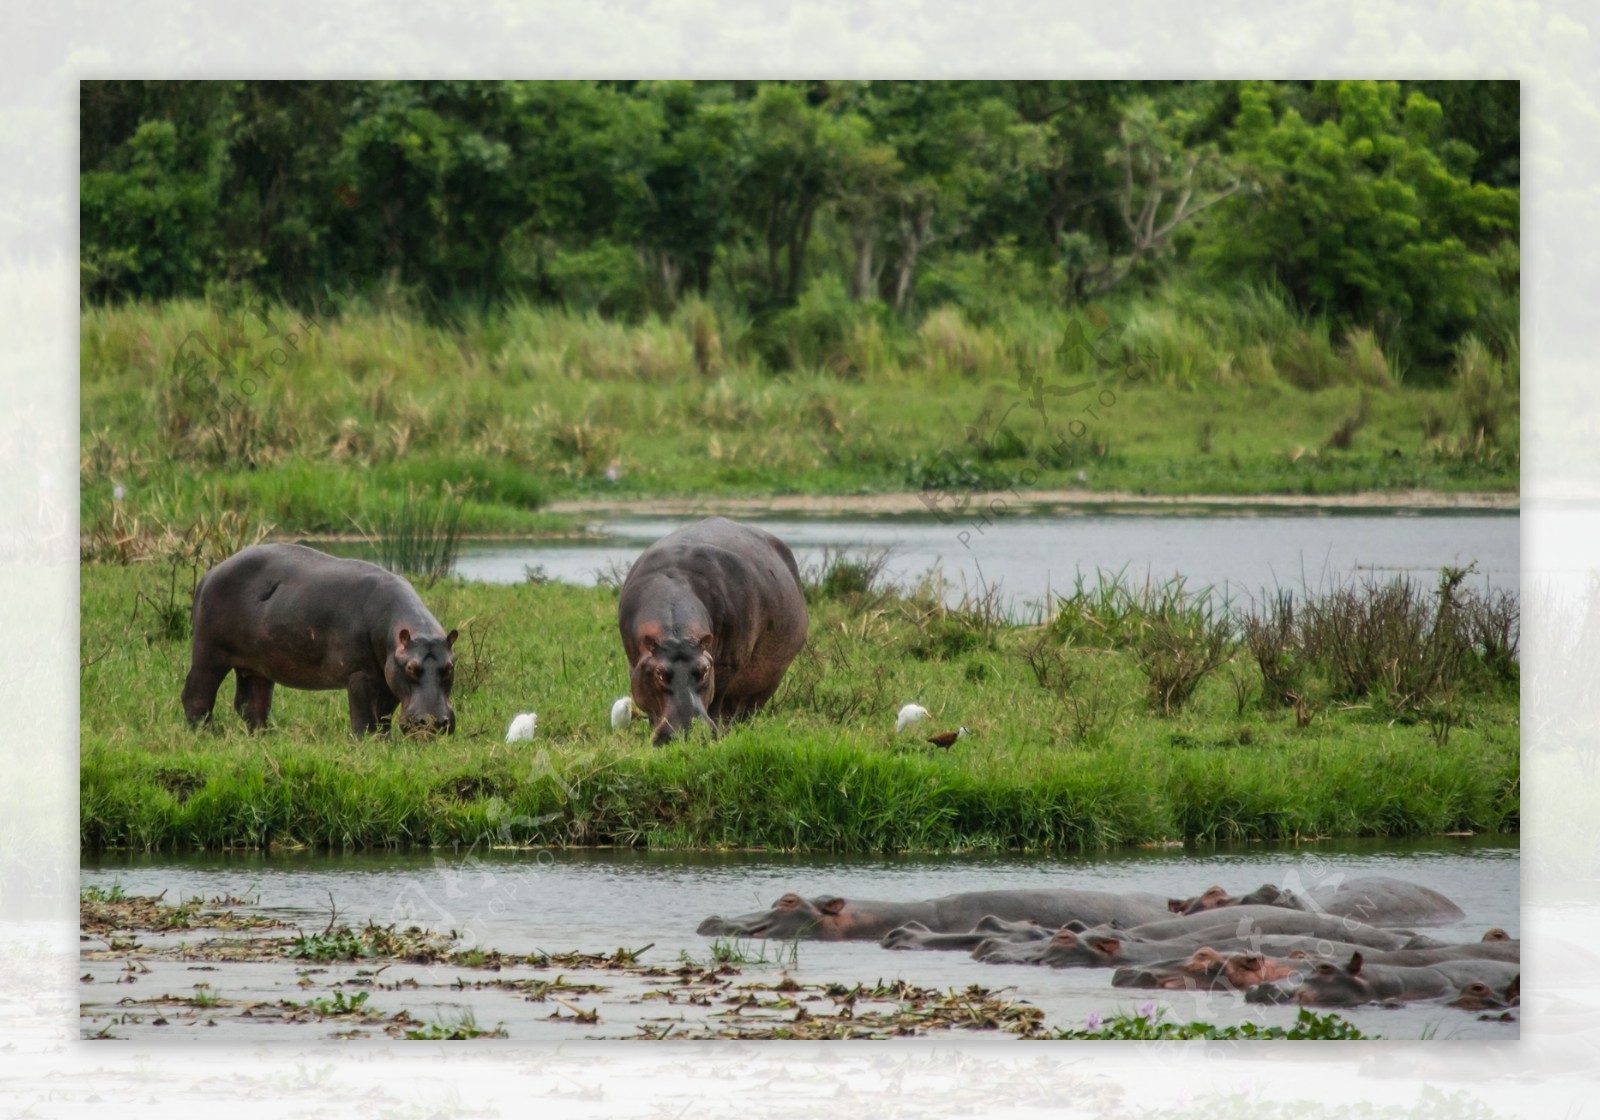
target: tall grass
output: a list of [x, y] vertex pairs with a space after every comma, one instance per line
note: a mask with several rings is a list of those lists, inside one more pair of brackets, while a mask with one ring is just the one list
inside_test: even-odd
[[[210, 488], [228, 508], [298, 534], [348, 528], [349, 516], [371, 518], [380, 491], [445, 481], [465, 488], [464, 528], [538, 527], [537, 508], [552, 496], [919, 490], [926, 482], [1143, 489], [1169, 493], [1516, 485], [1517, 411], [1515, 351], [1463, 341], [1451, 390], [1396, 389], [1393, 365], [1370, 335], [1331, 339], [1324, 325], [1295, 316], [1276, 292], [1164, 290], [1092, 312], [1040, 306], [995, 307], [980, 315], [946, 304], [905, 320], [819, 290], [793, 309], [755, 324], [709, 302], [687, 301], [670, 317], [627, 322], [524, 304], [461, 314], [444, 325], [394, 309], [358, 306], [311, 323], [291, 308], [263, 308], [262, 320], [297, 339], [291, 351], [232, 306], [196, 301], [84, 308], [81, 321], [82, 522], [107, 516], [114, 486], [124, 487], [128, 511], [151, 519], [159, 493], [175, 533], [201, 515]], [[1027, 387], [1077, 384], [1086, 373], [1120, 377], [1115, 404], [1088, 418], [1050, 397], [1042, 416]], [[1360, 391], [1372, 394], [1371, 416], [1353, 445], [1317, 455]], [[210, 349], [198, 374], [188, 364], [196, 331]], [[1075, 418], [1091, 428], [1081, 439], [1062, 441], [1061, 432]], [[1202, 453], [1193, 439], [1197, 412], [1210, 424]]]
[[409, 485], [403, 494], [394, 496], [382, 507], [375, 527], [379, 563], [398, 574], [428, 584], [449, 575], [454, 566], [459, 544], [462, 502], [447, 486], [433, 494]]

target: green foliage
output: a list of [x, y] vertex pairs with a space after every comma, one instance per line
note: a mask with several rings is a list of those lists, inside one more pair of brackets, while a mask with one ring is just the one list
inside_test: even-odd
[[[351, 996], [342, 989], [334, 993], [332, 997], [321, 997], [310, 1000], [300, 1005], [319, 1016], [330, 1017], [349, 1015], [372, 1015], [376, 1013], [364, 1008], [371, 993], [363, 991]], [[317, 959], [340, 959], [330, 957]]]
[[507, 1038], [503, 1023], [492, 1029], [479, 1028], [474, 1013], [469, 1009], [463, 1009], [453, 1020], [431, 1022], [418, 1029], [405, 1031], [406, 1040], [449, 1041], [471, 1040], [481, 1038]]
[[1441, 139], [1442, 107], [1417, 90], [1405, 95], [1397, 82], [1319, 82], [1307, 95], [1272, 83], [1250, 83], [1239, 90], [1240, 109], [1229, 142], [1250, 167], [1257, 189], [1227, 201], [1197, 239], [1193, 258], [1207, 274], [1225, 280], [1259, 281], [1267, 276], [1284, 286], [1301, 309], [1329, 316], [1338, 326], [1367, 326], [1418, 363], [1437, 369], [1459, 340], [1490, 307], [1517, 299], [1496, 270], [1493, 253], [1518, 236], [1518, 191], [1474, 182], [1458, 141]]
[[[82, 294], [91, 302], [253, 293], [332, 314], [367, 305], [449, 323], [519, 300], [636, 323], [700, 299], [759, 324], [751, 342], [768, 366], [871, 374], [885, 322], [958, 306], [973, 327], [992, 329], [1023, 307], [1037, 312], [1186, 278], [1211, 287], [1216, 277], [1283, 286], [1300, 310], [1326, 319], [1336, 339], [1374, 331], [1391, 373], [1399, 359], [1442, 378], [1457, 340], [1470, 329], [1503, 361], [1517, 343], [1517, 83], [771, 81], [631, 82], [561, 81], [168, 82], [84, 82], [81, 109]], [[1373, 374], [1373, 347], [1355, 344], [1353, 363]], [[1314, 362], [1297, 376], [1316, 383], [1327, 374]]]
[[1251, 1040], [1369, 1040], [1376, 1036], [1365, 1035], [1355, 1026], [1334, 1013], [1318, 1014], [1306, 1008], [1300, 1009], [1293, 1024], [1288, 1027], [1263, 1027], [1251, 1022], [1223, 1027], [1201, 1022], [1179, 1023], [1166, 1020], [1167, 1009], [1147, 1004], [1138, 1014], [1119, 1012], [1106, 1022], [1093, 1015], [1090, 1027], [1043, 1034], [1036, 1037], [1049, 1040], [1197, 1040], [1220, 1041]]
[[293, 940], [284, 952], [291, 958], [319, 961], [346, 961], [359, 959], [370, 954], [370, 950], [360, 937], [344, 927], [336, 931], [308, 934], [302, 933]]

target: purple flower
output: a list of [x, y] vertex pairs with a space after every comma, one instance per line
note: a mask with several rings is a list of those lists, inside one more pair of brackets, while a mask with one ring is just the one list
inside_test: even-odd
[[1153, 1000], [1141, 1006], [1139, 1010], [1139, 1016], [1143, 1018], [1153, 1018], [1155, 1006]]
[[1087, 1030], [1092, 1032], [1100, 1029], [1101, 1023], [1101, 1016], [1096, 1012], [1091, 1012], [1087, 1018]]

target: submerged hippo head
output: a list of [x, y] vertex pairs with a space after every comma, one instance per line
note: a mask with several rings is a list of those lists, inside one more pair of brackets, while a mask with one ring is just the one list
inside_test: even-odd
[[[1372, 1001], [1377, 998], [1373, 986], [1362, 973], [1363, 959], [1359, 952], [1353, 954], [1348, 962], [1342, 966], [1326, 961], [1319, 962], [1306, 973], [1293, 996], [1300, 1004], [1314, 1004], [1326, 1006], [1354, 1006]], [[1264, 988], [1273, 985], [1259, 985]]]
[[1236, 901], [1229, 896], [1226, 890], [1219, 885], [1213, 885], [1199, 896], [1186, 899], [1169, 899], [1167, 903], [1168, 912], [1180, 915], [1195, 913], [1230, 904]]
[[655, 729], [653, 743], [661, 745], [686, 732], [699, 720], [716, 729], [707, 711], [714, 692], [713, 636], [708, 632], [698, 637], [675, 637], [663, 638], [647, 633], [640, 636], [641, 655], [631, 672], [631, 685], [634, 701], [650, 716]]
[[1052, 936], [1041, 957], [1041, 962], [1052, 967], [1111, 967], [1119, 962], [1122, 946], [1121, 940], [1115, 937], [1091, 934], [1082, 934], [1064, 926]]
[[444, 637], [421, 637], [402, 627], [397, 633], [394, 647], [384, 667], [385, 681], [399, 701], [397, 717], [401, 731], [409, 733], [454, 732], [455, 719], [451, 700], [454, 660], [452, 649], [459, 632], [452, 630]]
[[880, 939], [879, 944], [882, 948], [893, 950], [903, 950], [920, 948], [925, 938], [933, 931], [923, 923], [910, 921], [891, 930]]
[[789, 892], [781, 897], [770, 909], [728, 919], [713, 916], [702, 922], [697, 932], [704, 936], [758, 937], [785, 939], [803, 937], [835, 939], [845, 936], [847, 902], [844, 898], [826, 897], [813, 901]]
[[1144, 966], [1123, 966], [1113, 972], [1112, 987], [1153, 988], [1174, 990], [1205, 988], [1221, 975], [1224, 963], [1223, 955], [1208, 947], [1200, 947], [1188, 958], [1163, 961]]
[[1508, 932], [1499, 927], [1494, 927], [1485, 932], [1480, 941], [1487, 943], [1496, 942], [1508, 942], [1512, 940]]
[[1460, 989], [1454, 998], [1446, 1001], [1448, 1005], [1468, 1010], [1503, 1010], [1520, 1002], [1520, 975], [1512, 981], [1506, 992], [1497, 992], [1488, 984], [1482, 981], [1472, 981]]

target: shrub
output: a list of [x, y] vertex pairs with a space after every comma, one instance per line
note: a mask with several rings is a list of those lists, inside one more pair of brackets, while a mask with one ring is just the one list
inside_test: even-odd
[[1217, 669], [1231, 654], [1233, 643], [1231, 631], [1225, 620], [1215, 620], [1191, 613], [1187, 616], [1158, 613], [1134, 648], [1135, 657], [1146, 677], [1149, 703], [1152, 710], [1169, 717], [1186, 705], [1203, 679]]
[[1262, 702], [1267, 708], [1291, 703], [1303, 692], [1306, 667], [1299, 638], [1292, 593], [1280, 592], [1268, 603], [1263, 615], [1246, 614], [1239, 621], [1245, 643], [1260, 670], [1263, 682]]

